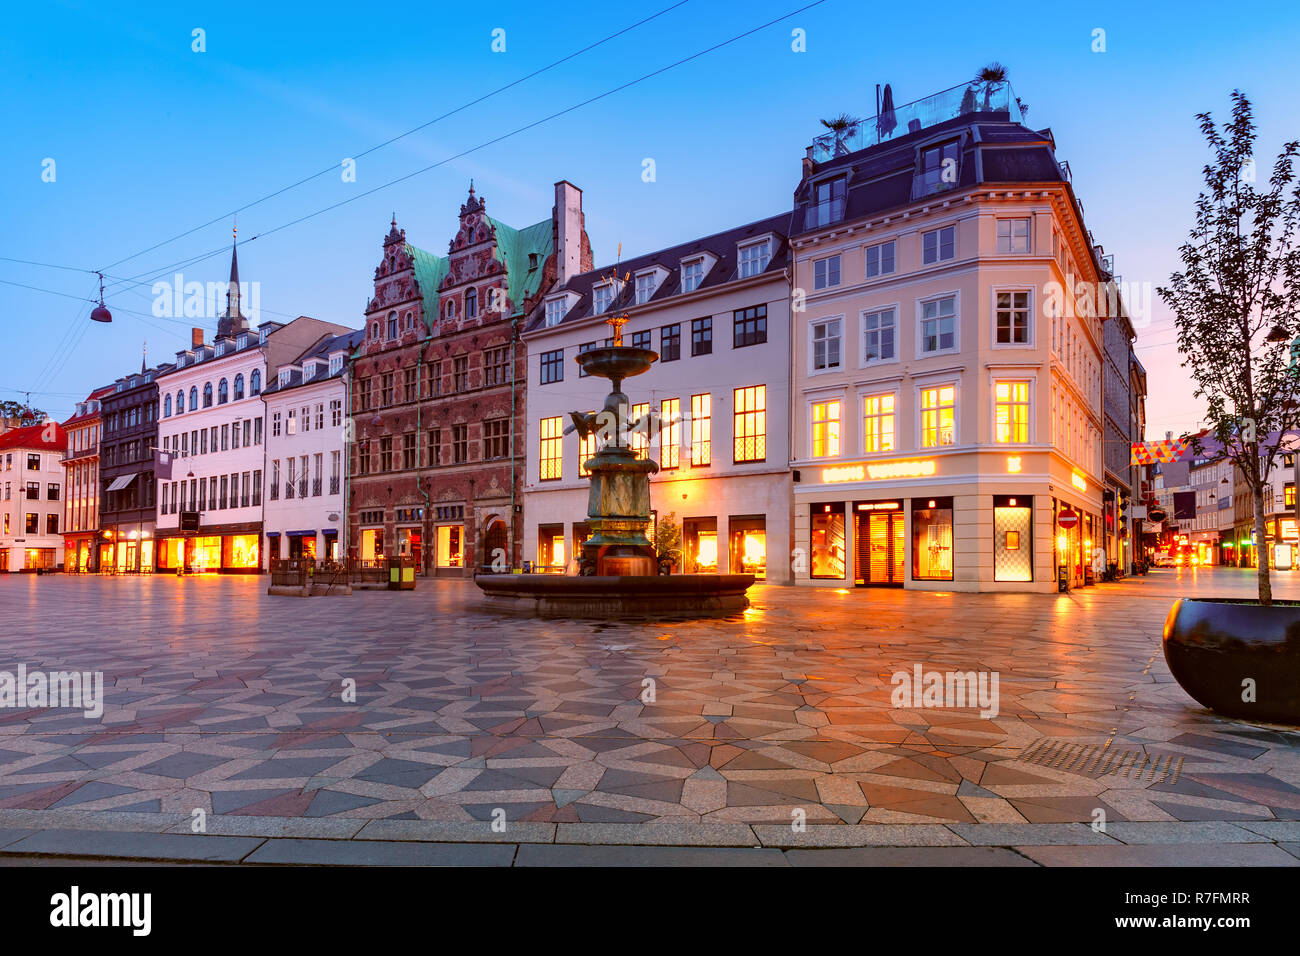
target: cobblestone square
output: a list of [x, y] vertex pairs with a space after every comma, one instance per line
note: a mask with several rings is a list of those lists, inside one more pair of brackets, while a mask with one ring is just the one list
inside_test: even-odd
[[[188, 832], [198, 809], [210, 834], [252, 834], [272, 819], [288, 835], [379, 839], [556, 842], [557, 827], [584, 843], [895, 846], [1295, 843], [1300, 822], [1300, 733], [1216, 718], [1187, 697], [1168, 675], [1159, 643], [1162, 620], [1177, 593], [1247, 594], [1254, 583], [1249, 571], [1174, 572], [1048, 596], [756, 587], [751, 609], [733, 619], [668, 623], [538, 621], [485, 614], [472, 583], [422, 580], [417, 591], [307, 599], [267, 596], [264, 577], [21, 576], [5, 580], [0, 595], [6, 626], [0, 669], [103, 671], [105, 705], [97, 720], [65, 708], [0, 709], [0, 826], [26, 830], [49, 828]], [[894, 707], [891, 675], [927, 671], [992, 672], [999, 677], [997, 716], [981, 718], [978, 707]], [[355, 703], [344, 700], [345, 681], [356, 681]], [[1280, 575], [1283, 594], [1300, 590]]]

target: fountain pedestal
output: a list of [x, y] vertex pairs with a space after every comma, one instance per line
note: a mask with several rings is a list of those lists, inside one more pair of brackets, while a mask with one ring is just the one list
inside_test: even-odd
[[649, 476], [658, 470], [657, 464], [647, 459], [638, 459], [632, 449], [619, 445], [606, 445], [585, 464], [591, 473], [587, 524], [592, 533], [582, 548], [581, 572], [585, 575], [653, 575], [657, 573], [657, 555], [646, 534], [650, 523]]
[[581, 438], [600, 435], [602, 445], [583, 465], [591, 473], [587, 520], [591, 534], [582, 547], [579, 576], [477, 574], [475, 580], [491, 608], [548, 617], [700, 616], [733, 612], [749, 606], [745, 591], [755, 582], [752, 574], [658, 575], [658, 556], [646, 533], [651, 521], [650, 476], [660, 470], [654, 461], [639, 457], [629, 444], [628, 397], [620, 389], [622, 379], [646, 372], [659, 355], [648, 349], [622, 347], [620, 334], [615, 336], [615, 345], [591, 349], [576, 356], [586, 374], [609, 378], [613, 387], [599, 413], [572, 412], [571, 418]]

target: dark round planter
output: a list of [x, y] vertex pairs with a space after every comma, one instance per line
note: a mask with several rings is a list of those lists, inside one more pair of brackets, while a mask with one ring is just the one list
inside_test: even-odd
[[[1300, 724], [1300, 602], [1286, 601], [1263, 606], [1254, 601], [1179, 599], [1170, 610], [1164, 626], [1163, 648], [1170, 671], [1181, 687], [1197, 701], [1219, 714], [1250, 720]], [[1248, 678], [1254, 682], [1253, 700], [1243, 700]]]

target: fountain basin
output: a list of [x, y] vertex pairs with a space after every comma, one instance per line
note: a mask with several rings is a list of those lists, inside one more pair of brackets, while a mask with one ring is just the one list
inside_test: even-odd
[[683, 617], [722, 616], [745, 608], [750, 604], [745, 591], [756, 581], [753, 574], [697, 574], [679, 575], [573, 576], [538, 574], [476, 574], [475, 583], [484, 592], [486, 609], [546, 618], [581, 618], [618, 619], [626, 617]]

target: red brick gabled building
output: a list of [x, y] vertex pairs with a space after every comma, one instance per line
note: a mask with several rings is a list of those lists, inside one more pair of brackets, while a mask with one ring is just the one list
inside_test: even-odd
[[446, 257], [435, 256], [407, 242], [394, 217], [375, 276], [375, 293], [366, 310], [365, 337], [348, 366], [352, 437], [348, 500], [349, 552], [367, 562], [398, 554], [412, 555], [422, 573], [467, 576], [483, 565], [519, 567], [522, 553], [526, 357], [519, 336], [524, 318], [554, 282], [592, 267], [590, 246], [583, 224], [580, 189], [560, 181], [551, 217], [518, 230], [487, 215], [485, 202], [471, 187]]

